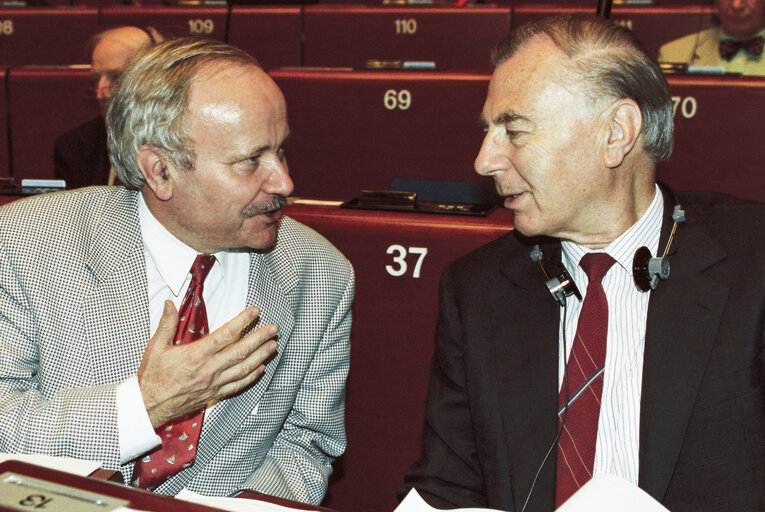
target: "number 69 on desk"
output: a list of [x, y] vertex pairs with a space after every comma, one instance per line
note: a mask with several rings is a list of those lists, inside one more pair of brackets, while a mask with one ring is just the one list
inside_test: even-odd
[[393, 255], [393, 262], [396, 265], [386, 265], [386, 270], [391, 276], [398, 277], [405, 275], [408, 269], [406, 258], [408, 254], [412, 254], [419, 255], [413, 269], [412, 274], [412, 278], [419, 278], [423, 261], [429, 250], [423, 247], [409, 247], [408, 249], [398, 244], [392, 244], [387, 249], [387, 254]]

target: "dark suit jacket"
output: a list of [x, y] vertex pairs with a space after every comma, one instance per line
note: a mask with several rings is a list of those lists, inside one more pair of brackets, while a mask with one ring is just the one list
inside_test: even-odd
[[[765, 207], [713, 194], [683, 194], [678, 199], [686, 211], [687, 221], [679, 225], [671, 257], [671, 276], [651, 292], [648, 312], [640, 418], [639, 486], [674, 512], [708, 510], [765, 510], [765, 349], [763, 345], [763, 319], [765, 308]], [[449, 265], [441, 279], [439, 323], [425, 414], [422, 458], [408, 470], [401, 497], [413, 486], [434, 506], [445, 508], [474, 506], [521, 511], [535, 475], [556, 435], [559, 306], [552, 300], [539, 267], [528, 257], [533, 241], [512, 232]], [[541, 472], [526, 511], [550, 511], [554, 509], [556, 455], [554, 448]], [[548, 238], [541, 244], [547, 258], [560, 262], [560, 243]], [[671, 224], [672, 198], [665, 196], [666, 214], [660, 246], [663, 250]]]
[[54, 169], [56, 178], [66, 180], [66, 186], [70, 189], [93, 185], [106, 185], [108, 181], [110, 165], [107, 147], [107, 136], [103, 118], [99, 116], [63, 134], [56, 139], [54, 146]]

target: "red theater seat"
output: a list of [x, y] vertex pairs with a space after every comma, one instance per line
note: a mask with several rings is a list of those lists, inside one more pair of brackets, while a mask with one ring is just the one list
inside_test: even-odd
[[[656, 56], [661, 45], [667, 42], [688, 34], [709, 28], [710, 15], [714, 12], [714, 6], [709, 5], [665, 6], [660, 7], [644, 6], [613, 6], [611, 20], [633, 30], [635, 34], [649, 54]], [[529, 4], [516, 5], [513, 10], [512, 24], [514, 28], [531, 21], [550, 15], [568, 12], [593, 13], [595, 3], [591, 6], [537, 5]]]
[[22, 65], [27, 64], [56, 65], [86, 63], [91, 60], [86, 46], [89, 39], [98, 29], [98, 10], [81, 6], [67, 6], [65, 7], [44, 7], [0, 8], [0, 62], [4, 65]]
[[358, 196], [362, 189], [387, 189], [392, 178], [398, 177], [481, 182], [487, 181], [473, 171], [473, 162], [481, 143], [482, 134], [477, 122], [486, 94], [488, 74], [459, 73], [274, 70], [269, 73], [283, 90], [287, 101], [292, 136], [287, 148], [287, 159], [296, 184], [295, 196], [345, 200]]
[[402, 484], [404, 471], [419, 455], [424, 403], [437, 314], [437, 287], [441, 272], [446, 263], [512, 229], [511, 214], [506, 210], [498, 210], [486, 218], [472, 218], [404, 213], [390, 213], [340, 209], [328, 206], [298, 205], [287, 206], [287, 214], [319, 231], [346, 255], [355, 267], [357, 278], [356, 297], [353, 308], [351, 367], [347, 391], [346, 422], [348, 437], [347, 454], [337, 462], [325, 506], [344, 512], [391, 512], [397, 505], [395, 491]]
[[675, 149], [672, 157], [666, 162], [660, 164], [658, 178], [678, 189], [687, 190], [711, 190], [765, 202], [765, 148], [763, 144], [762, 115], [765, 110], [765, 79], [749, 77], [712, 77], [670, 76], [669, 81], [675, 107]]
[[71, 67], [39, 68], [30, 66], [15, 68], [9, 71], [8, 87], [13, 175], [18, 183], [25, 178], [53, 178], [53, 148], [56, 137], [82, 123], [99, 115], [97, 103], [90, 87], [89, 66], [75, 68]]
[[522, 6], [548, 5], [553, 3], [562, 7], [585, 5], [590, 13], [595, 14], [596, 8], [596, 3], [591, 0], [560, 0], [556, 2], [553, 0], [495, 0], [491, 3], [495, 3], [501, 5], [510, 5], [515, 7]]
[[508, 32], [510, 24], [510, 7], [478, 7], [464, 8], [341, 6], [305, 6], [304, 17], [304, 65], [364, 68], [368, 59], [414, 61], [433, 61], [439, 69], [490, 70], [489, 52]]
[[301, 7], [279, 6], [266, 7], [254, 6], [232, 6], [228, 29], [228, 42], [241, 48], [252, 54], [265, 69], [276, 67], [301, 65], [301, 50], [302, 30]]
[[[171, 3], [175, 3], [170, 0], [97, 0], [71, 0], [75, 3], [82, 3], [82, 2], [102, 7], [111, 6], [162, 6]], [[201, 3], [206, 4], [206, 1]]]
[[192, 35], [199, 35], [208, 37], [225, 42], [228, 8], [223, 6], [215, 7], [206, 7], [133, 6], [107, 6], [102, 8], [101, 17], [101, 25], [103, 29], [112, 28], [125, 25], [152, 26], [165, 36], [178, 37]]
[[6, 107], [6, 80], [7, 68], [0, 65], [0, 177], [6, 177], [10, 176], [10, 165], [8, 147], [7, 114]]

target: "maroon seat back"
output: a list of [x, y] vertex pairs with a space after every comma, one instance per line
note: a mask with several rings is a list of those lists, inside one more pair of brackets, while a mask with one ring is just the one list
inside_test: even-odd
[[423, 413], [437, 314], [437, 291], [440, 275], [446, 263], [512, 229], [511, 216], [507, 210], [498, 210], [485, 219], [448, 216], [344, 210], [327, 206], [290, 205], [287, 214], [312, 227], [329, 239], [353, 263], [357, 277], [356, 296], [353, 308], [351, 363], [346, 402], [347, 452], [336, 464], [325, 506], [340, 511], [390, 512], [397, 506], [395, 491], [403, 482], [404, 470], [419, 457]]
[[[614, 6], [611, 15], [612, 20], [632, 30], [645, 49], [650, 55], [657, 56], [660, 46], [665, 43], [678, 38], [710, 27], [711, 15], [715, 9], [712, 4], [705, 5], [636, 6]], [[593, 14], [595, 3], [591, 5], [574, 6], [522, 4], [514, 6], [511, 25], [515, 28], [526, 23], [549, 15], [572, 12], [587, 13]]]
[[304, 66], [335, 66], [365, 69], [367, 59], [414, 61], [433, 61], [439, 69], [462, 70], [490, 70], [489, 53], [492, 47], [508, 33], [510, 25], [510, 7], [475, 7], [467, 9], [423, 7], [335, 6], [320, 5], [304, 7]]
[[659, 165], [658, 179], [680, 190], [711, 190], [765, 202], [765, 146], [762, 142], [762, 124], [765, 111], [765, 78], [669, 76], [669, 82], [675, 108], [675, 147], [672, 157]]
[[99, 115], [98, 106], [90, 83], [89, 66], [77, 67], [55, 67], [47, 68], [26, 66], [11, 69], [9, 73], [8, 88], [12, 158], [12, 170], [18, 184], [22, 178], [53, 178], [53, 150], [55, 139], [61, 134], [88, 120]]
[[90, 61], [87, 45], [89, 38], [98, 31], [98, 9], [81, 6], [63, 6], [59, 7], [39, 7], [5, 8], [0, 9], [0, 61], [4, 65], [23, 65], [27, 64], [48, 65], [82, 64]]
[[301, 8], [294, 6], [232, 6], [228, 29], [228, 42], [245, 50], [252, 54], [265, 69], [286, 66], [301, 66], [301, 47], [302, 31]]
[[346, 200], [358, 196], [362, 189], [387, 189], [392, 178], [397, 177], [483, 182], [488, 180], [474, 173], [473, 162], [481, 144], [482, 134], [477, 122], [486, 94], [489, 74], [459, 73], [272, 70], [270, 74], [282, 89], [286, 98], [292, 137], [287, 147], [287, 159], [296, 184], [295, 196]]
[[10, 164], [8, 146], [7, 113], [6, 106], [6, 82], [7, 68], [4, 66], [0, 66], [0, 177], [6, 177], [10, 176]]
[[148, 6], [106, 6], [101, 9], [101, 24], [102, 30], [126, 25], [141, 26], [152, 26], [164, 35], [171, 37], [179, 37], [193, 35], [205, 36], [225, 42], [228, 8], [224, 6], [208, 7], [172, 7], [157, 5]]

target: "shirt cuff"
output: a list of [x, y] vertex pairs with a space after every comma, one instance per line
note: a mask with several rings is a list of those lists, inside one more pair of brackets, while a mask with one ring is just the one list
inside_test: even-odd
[[153, 449], [161, 444], [161, 438], [155, 433], [145, 407], [136, 375], [117, 385], [116, 392], [117, 414], [119, 435], [120, 457], [120, 463], [124, 464]]

